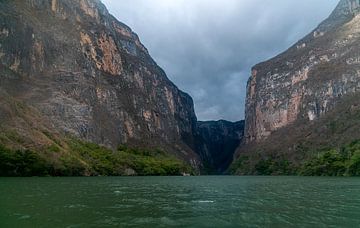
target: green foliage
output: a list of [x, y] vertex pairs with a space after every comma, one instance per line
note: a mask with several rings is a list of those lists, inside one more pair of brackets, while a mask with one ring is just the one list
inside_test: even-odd
[[4, 147], [0, 145], [0, 176], [43, 176], [48, 175], [52, 172], [51, 168], [47, 162], [36, 153], [32, 151], [28, 150], [11, 150]]
[[240, 171], [240, 172], [245, 170], [249, 170], [248, 165], [249, 157], [247, 156], [241, 156], [235, 160], [231, 165], [229, 169], [229, 172], [232, 173], [236, 173]]
[[57, 139], [53, 134], [49, 132], [44, 130], [44, 131], [41, 132], [45, 135], [45, 136], [56, 144], [58, 145], [62, 145], [62, 144], [61, 140]]
[[87, 170], [87, 166], [83, 163], [76, 157], [72, 155], [68, 155], [70, 156], [64, 156], [59, 160], [61, 160], [61, 164], [59, 167], [55, 167], [54, 172], [52, 175], [55, 176], [83, 176], [88, 174]]
[[304, 164], [302, 168], [300, 170], [299, 174], [307, 176], [341, 176], [345, 174], [346, 170], [345, 159], [338, 151], [334, 150], [330, 150], [320, 154]]
[[[276, 158], [263, 158], [259, 157], [255, 160], [247, 156], [241, 156], [231, 165], [230, 170], [231, 173], [249, 174], [264, 175], [290, 175], [295, 173], [295, 169], [289, 161], [282, 157]], [[254, 160], [256, 162], [253, 164]]]
[[24, 143], [24, 139], [20, 136], [14, 131], [9, 131], [5, 132], [1, 132], [0, 138], [4, 139], [1, 141], [9, 141], [20, 144]]
[[129, 148], [125, 146], [120, 146], [117, 151], [113, 151], [95, 144], [76, 140], [72, 140], [70, 143], [72, 154], [77, 154], [81, 160], [83, 160], [90, 168], [90, 172], [96, 175], [124, 175], [126, 169], [131, 169], [135, 171], [137, 175], [141, 175], [145, 176], [152, 175], [180, 175], [184, 172], [191, 172], [191, 168], [179, 160], [166, 154], [166, 153], [160, 150], [153, 150]]
[[[230, 169], [230, 173], [241, 174], [272, 175], [291, 175], [314, 176], [360, 176], [360, 140], [358, 140], [339, 148], [326, 148], [319, 150], [311, 150], [309, 145], [300, 144], [295, 147], [296, 151], [300, 157], [304, 157], [304, 162], [300, 165], [289, 161], [283, 156], [276, 156], [265, 158], [260, 155], [265, 154], [260, 151], [256, 154], [252, 154], [252, 156], [241, 156], [235, 161], [233, 163]], [[306, 154], [312, 154], [313, 156], [309, 158]]]
[[47, 151], [50, 152], [55, 153], [59, 153], [60, 151], [60, 150], [59, 146], [58, 146], [54, 144], [53, 144], [47, 148]]
[[293, 172], [290, 166], [290, 162], [287, 160], [282, 158], [278, 159], [274, 159], [271, 158], [267, 159], [261, 159], [255, 166], [255, 168], [256, 174], [261, 175], [274, 175], [272, 174], [281, 175], [289, 175], [293, 173]]
[[[78, 140], [71, 140], [69, 143], [70, 148], [70, 152], [73, 156], [77, 156], [79, 160], [84, 161], [90, 168], [91, 173], [98, 175], [114, 175], [111, 170], [115, 168], [113, 163], [114, 161], [112, 158], [112, 151], [106, 148], [100, 146], [96, 144], [92, 143], [83, 142]], [[74, 163], [73, 159], [68, 162], [69, 164]]]
[[360, 152], [359, 150], [355, 152], [351, 158], [349, 163], [348, 166], [348, 172], [347, 174], [351, 176], [360, 176]]
[[317, 155], [310, 160], [304, 163], [299, 172], [300, 175], [313, 176], [360, 176], [360, 141], [355, 141], [345, 146], [339, 150], [335, 149], [330, 149], [323, 151], [317, 152]]
[[180, 175], [184, 172], [189, 173], [193, 170], [183, 162], [176, 158], [171, 156], [160, 150], [135, 149], [122, 146], [116, 151], [111, 150], [93, 143], [89, 143], [74, 139], [70, 139], [67, 143], [70, 151], [62, 152], [58, 145], [53, 144], [42, 151], [35, 152], [30, 150], [11, 150], [0, 144], [0, 176], [75, 176], [94, 175], [113, 176], [128, 175], [127, 170], [134, 170], [129, 174], [149, 176], [150, 175]]

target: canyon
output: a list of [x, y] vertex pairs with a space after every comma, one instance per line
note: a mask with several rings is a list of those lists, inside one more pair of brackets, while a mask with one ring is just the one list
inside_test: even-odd
[[[167, 155], [186, 162], [198, 173], [203, 169], [202, 154], [220, 153], [225, 144], [227, 131], [222, 131], [219, 145], [205, 145], [207, 141], [203, 140], [201, 126], [199, 129], [192, 98], [177, 88], [167, 77], [165, 73], [155, 62], [136, 34], [126, 25], [116, 20], [99, 0], [16, 0], [0, 2], [0, 105], [1, 128], [0, 144], [14, 150], [34, 150], [45, 160], [61, 164], [63, 159], [71, 155], [69, 138], [93, 143], [116, 151], [119, 146], [124, 145], [131, 147], [165, 151]], [[237, 145], [233, 145], [226, 162], [230, 161]], [[75, 159], [77, 163], [87, 163], [80, 157]], [[242, 136], [237, 133], [236, 143]], [[211, 137], [217, 137], [215, 132], [211, 132]], [[57, 153], [52, 153], [54, 147]], [[195, 140], [200, 139], [201, 143]]]
[[[219, 121], [197, 121], [192, 98], [171, 82], [164, 71], [153, 59], [138, 37], [130, 28], [113, 17], [99, 0], [15, 0], [0, 2], [0, 156], [6, 156], [6, 165], [13, 163], [20, 157], [31, 161], [38, 159], [47, 171], [42, 174], [59, 175], [133, 175], [198, 174], [255, 174], [278, 175], [298, 174], [304, 165], [330, 150], [348, 167], [354, 164], [343, 157], [358, 156], [353, 142], [360, 139], [359, 122], [360, 58], [359, 54], [360, 22], [360, 2], [353, 0], [341, 0], [331, 15], [309, 34], [281, 54], [252, 68], [247, 87], [245, 120], [237, 122]], [[17, 175], [16, 166], [11, 166], [11, 175]], [[66, 172], [67, 168], [75, 172]]]

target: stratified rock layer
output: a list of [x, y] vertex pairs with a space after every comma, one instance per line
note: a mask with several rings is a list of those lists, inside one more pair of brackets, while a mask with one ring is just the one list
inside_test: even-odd
[[341, 0], [337, 7], [330, 17], [318, 26], [314, 31], [285, 52], [270, 60], [253, 67], [251, 77], [248, 82], [246, 108], [245, 138], [247, 143], [254, 141], [261, 141], [269, 137], [272, 133], [293, 123], [300, 119], [314, 121], [336, 107], [337, 102], [341, 100], [343, 96], [357, 93], [360, 89], [360, 57], [359, 53], [360, 35], [360, 24], [359, 5], [358, 1], [346, 0]]
[[[254, 66], [247, 86], [246, 114], [244, 143], [238, 148], [235, 161], [232, 166], [232, 172], [239, 174], [285, 175], [298, 174], [306, 162], [316, 158], [322, 151], [331, 149], [341, 154], [344, 146], [360, 139], [359, 105], [360, 87], [360, 57], [359, 53], [360, 37], [360, 2], [353, 0], [341, 0], [333, 13], [312, 32], [286, 51], [272, 59]], [[321, 164], [325, 167], [330, 164]]]
[[[22, 102], [40, 112], [44, 122], [50, 122], [51, 126], [62, 134], [71, 134], [83, 139], [114, 148], [121, 144], [151, 147], [158, 147], [186, 160], [196, 166], [199, 162], [194, 150], [193, 134], [196, 127], [196, 118], [191, 97], [181, 91], [168, 79], [163, 71], [153, 60], [135, 33], [108, 13], [104, 5], [98, 0], [6, 0], [0, 2], [0, 89], [9, 96]], [[0, 115], [17, 115], [2, 109]], [[18, 126], [15, 130], [21, 135], [26, 133]]]

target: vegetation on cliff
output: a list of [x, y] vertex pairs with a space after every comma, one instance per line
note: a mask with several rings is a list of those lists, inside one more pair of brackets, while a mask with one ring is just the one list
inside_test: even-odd
[[293, 124], [278, 130], [271, 135], [265, 140], [260, 142], [244, 145], [237, 153], [237, 157], [232, 165], [230, 169], [232, 173], [241, 174], [282, 175], [316, 175], [335, 176], [360, 175], [359, 172], [360, 167], [356, 167], [359, 155], [360, 123], [360, 94], [343, 96], [333, 109], [318, 119], [311, 122], [301, 119]]
[[357, 58], [359, 49], [359, 41], [356, 28], [359, 23], [358, 10], [358, 4], [343, 0], [338, 5], [329, 18], [324, 21], [313, 31], [284, 52], [271, 59], [254, 66], [247, 86], [245, 143], [237, 150], [236, 159], [231, 169], [236, 174], [284, 175], [350, 176], [359, 175], [359, 168], [358, 163], [359, 153], [357, 147], [360, 136], [360, 123], [359, 62]]
[[321, 150], [313, 151], [312, 156], [300, 164], [293, 163], [283, 157], [260, 158], [253, 164], [248, 156], [242, 156], [231, 166], [231, 171], [238, 174], [276, 175], [290, 175], [313, 176], [360, 176], [360, 140], [356, 140], [339, 148], [330, 148]]
[[191, 172], [191, 168], [181, 161], [160, 150], [136, 149], [123, 146], [119, 147], [118, 150], [114, 151], [96, 144], [82, 141], [75, 139], [68, 139], [69, 150], [63, 154], [60, 148], [55, 145], [51, 146], [45, 151], [40, 152], [26, 149], [10, 149], [0, 144], [0, 176], [95, 176], [99, 175], [110, 176], [133, 175], [180, 175], [185, 172], [187, 173]]
[[319, 153], [310, 160], [306, 162], [299, 170], [299, 174], [309, 176], [360, 176], [360, 140], [351, 143], [339, 149], [330, 149], [323, 151], [319, 151]]

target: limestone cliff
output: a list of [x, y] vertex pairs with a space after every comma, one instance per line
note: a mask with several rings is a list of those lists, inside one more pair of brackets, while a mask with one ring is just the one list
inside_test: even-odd
[[357, 93], [360, 88], [360, 58], [359, 54], [360, 32], [360, 24], [359, 5], [358, 1], [348, 0], [341, 0], [335, 10], [328, 19], [319, 25], [316, 29], [285, 52], [270, 60], [253, 67], [251, 77], [248, 82], [246, 108], [246, 125], [245, 136], [247, 142], [264, 140], [275, 131], [291, 124], [300, 119], [305, 119], [309, 121], [314, 121], [335, 107], [338, 101], [345, 95]]
[[359, 53], [360, 37], [360, 2], [353, 0], [341, 0], [332, 14], [313, 31], [283, 53], [274, 58], [253, 67], [247, 88], [245, 131], [245, 144], [239, 148], [236, 155], [237, 159], [233, 166], [237, 173], [244, 174], [295, 174], [303, 163], [329, 148], [341, 151], [344, 145], [360, 138], [358, 100], [360, 89], [360, 57]]
[[[199, 162], [198, 157], [194, 151], [194, 134], [196, 126], [196, 118], [191, 97], [181, 91], [169, 80], [164, 72], [154, 61], [135, 33], [128, 27], [111, 16], [103, 4], [98, 0], [2, 0], [0, 4], [0, 91], [11, 99], [15, 99], [36, 113], [36, 123], [28, 123], [35, 118], [22, 118], [22, 122], [17, 121], [19, 113], [11, 111], [4, 106], [0, 107], [1, 125], [3, 129], [11, 129], [22, 137], [29, 136], [29, 128], [24, 126], [45, 123], [48, 129], [61, 135], [67, 134], [114, 148], [121, 144], [149, 147], [158, 147], [175, 155], [197, 166]], [[37, 140], [49, 137], [40, 133], [30, 139], [27, 145], [47, 144], [49, 140]], [[24, 115], [30, 115], [27, 111]]]

